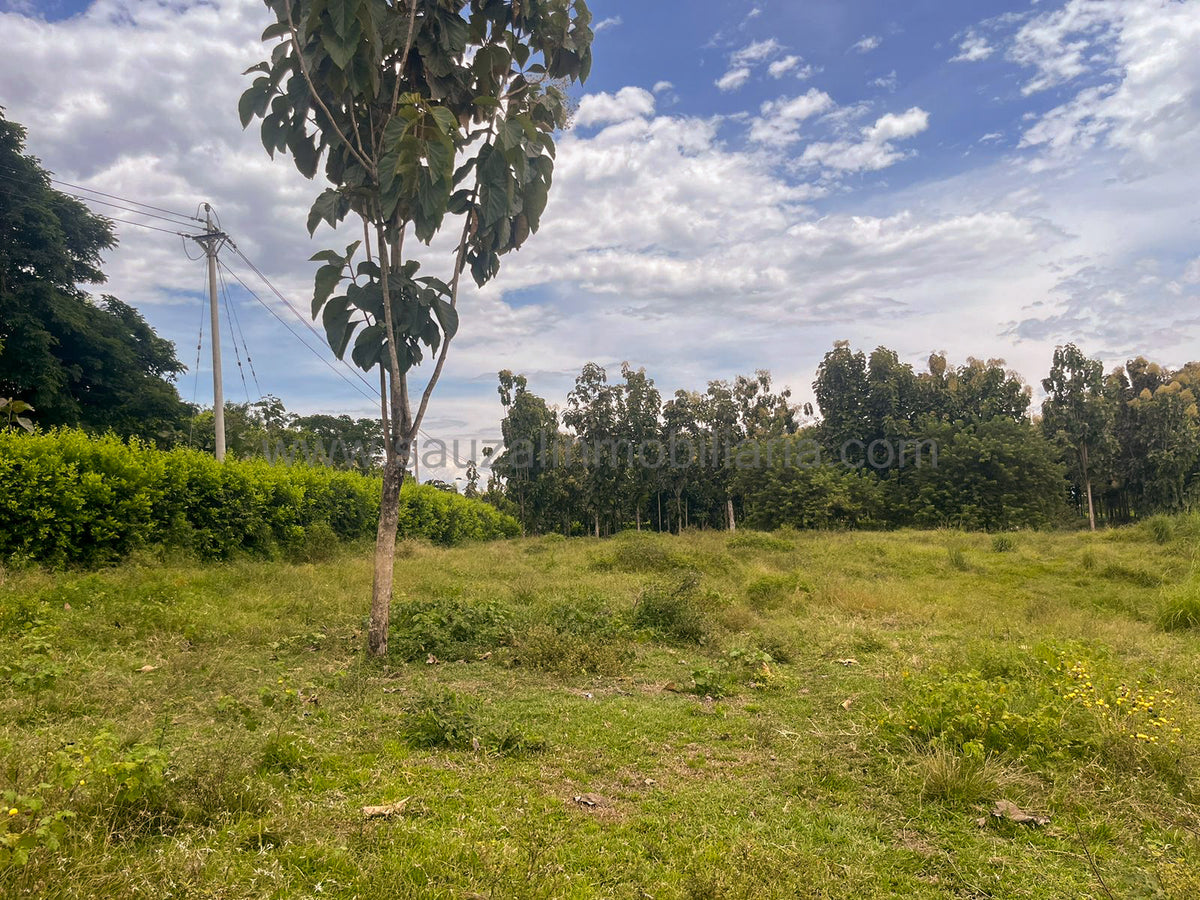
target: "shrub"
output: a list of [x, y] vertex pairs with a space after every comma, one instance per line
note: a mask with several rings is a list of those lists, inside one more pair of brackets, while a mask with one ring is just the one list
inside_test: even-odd
[[615, 546], [611, 554], [596, 561], [597, 568], [637, 573], [663, 573], [691, 567], [691, 560], [686, 556], [670, 548], [664, 537], [647, 533], [626, 532], [619, 535], [614, 541]]
[[391, 646], [398, 657], [407, 661], [425, 660], [428, 655], [447, 660], [470, 660], [509, 641], [511, 636], [509, 611], [494, 601], [475, 603], [452, 597], [440, 597], [398, 605], [393, 613]]
[[[337, 542], [369, 538], [375, 533], [381, 487], [378, 478], [318, 466], [273, 464], [261, 459], [217, 461], [206, 454], [182, 447], [163, 452], [132, 438], [127, 443], [113, 436], [92, 437], [72, 428], [32, 434], [0, 433], [0, 559], [26, 559], [56, 565], [99, 565], [118, 561], [140, 546], [163, 546], [188, 550], [205, 559], [221, 559], [245, 552], [271, 556], [281, 551], [307, 558], [318, 558]], [[425, 486], [406, 485], [402, 493], [399, 536], [424, 538], [443, 544], [516, 536], [519, 523], [485, 503]]]
[[450, 749], [468, 749], [477, 738], [478, 726], [474, 705], [450, 690], [437, 695], [421, 698], [407, 705], [401, 720], [401, 732], [407, 742], [412, 746], [423, 749], [441, 748]]
[[1067, 726], [1072, 706], [1049, 680], [1020, 677], [986, 677], [978, 671], [948, 673], [936, 681], [923, 685], [910, 699], [902, 716], [903, 730], [898, 732], [932, 751], [939, 747], [948, 752], [961, 754], [976, 746], [985, 753], [1035, 759], [1075, 753], [1080, 749], [1082, 739]]
[[1166, 592], [1160, 602], [1157, 614], [1157, 621], [1160, 628], [1166, 631], [1172, 631], [1200, 627], [1200, 576], [1193, 574], [1186, 582]]
[[675, 583], [654, 584], [643, 590], [632, 611], [631, 624], [636, 629], [646, 630], [669, 642], [687, 644], [700, 644], [706, 640], [709, 630], [709, 621], [698, 595], [698, 577], [692, 576]]

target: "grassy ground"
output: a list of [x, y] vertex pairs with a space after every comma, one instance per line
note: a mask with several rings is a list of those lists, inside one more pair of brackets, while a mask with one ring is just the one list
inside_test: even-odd
[[[1200, 897], [1200, 630], [1184, 627], [1197, 618], [1197, 519], [1085, 535], [1019, 534], [1004, 538], [947, 533], [625, 536], [609, 541], [533, 539], [448, 550], [402, 545], [390, 660], [372, 664], [361, 653], [371, 565], [366, 550], [307, 564], [252, 562], [211, 565], [149, 560], [94, 574], [0, 572], [0, 782], [7, 862], [0, 861], [2, 897], [531, 897]], [[1037, 826], [991, 815], [1000, 800], [1050, 821]], [[362, 807], [390, 804], [393, 814], [367, 819]]]

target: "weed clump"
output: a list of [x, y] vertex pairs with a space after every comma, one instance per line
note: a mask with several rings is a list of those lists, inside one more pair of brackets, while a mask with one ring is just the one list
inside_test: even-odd
[[995, 765], [988, 760], [980, 744], [973, 742], [964, 746], [962, 752], [953, 752], [941, 746], [934, 747], [930, 754], [921, 758], [916, 768], [921, 781], [921, 792], [924, 799], [950, 804], [972, 804], [984, 800], [996, 790]]
[[1159, 544], [1166, 544], [1171, 541], [1174, 533], [1174, 527], [1171, 517], [1159, 514], [1148, 518], [1145, 523], [1145, 527], [1152, 539]]
[[694, 575], [673, 583], [659, 583], [650, 585], [643, 590], [632, 611], [631, 624], [635, 629], [649, 632], [668, 643], [688, 644], [703, 644], [711, 631], [709, 615], [698, 589], [699, 578]]
[[1200, 627], [1200, 577], [1194, 574], [1187, 581], [1167, 592], [1160, 601], [1157, 613], [1157, 624], [1163, 631], [1175, 631]]
[[398, 610], [392, 625], [394, 654], [406, 661], [425, 660], [429, 655], [445, 660], [470, 660], [511, 641], [510, 615], [508, 610], [495, 601], [471, 602], [460, 598], [438, 597], [406, 604]]
[[1100, 570], [1099, 575], [1103, 578], [1116, 581], [1123, 581], [1139, 587], [1149, 588], [1159, 585], [1161, 581], [1160, 577], [1143, 568], [1130, 566], [1119, 563], [1109, 563]]
[[993, 537], [992, 542], [992, 548], [993, 552], [1000, 553], [1012, 552], [1016, 547], [1016, 541], [1011, 535], [1005, 534], [998, 534]]
[[474, 705], [462, 697], [448, 690], [440, 694], [419, 699], [406, 707], [401, 722], [401, 734], [411, 746], [421, 749], [469, 749], [479, 729]]
[[670, 549], [667, 542], [661, 536], [634, 532], [620, 534], [614, 541], [614, 547], [611, 553], [594, 561], [594, 566], [601, 570], [641, 573], [664, 573], [693, 567], [691, 560], [685, 555]]
[[964, 550], [959, 545], [949, 545], [947, 549], [948, 562], [952, 568], [958, 571], [965, 572], [970, 571], [971, 567], [966, 557]]
[[547, 746], [545, 740], [525, 734], [509, 722], [497, 730], [486, 729], [481, 723], [477, 703], [449, 690], [439, 694], [417, 699], [405, 708], [401, 722], [400, 731], [407, 743], [418, 749], [474, 750], [502, 756], [513, 756], [545, 750]]
[[749, 582], [746, 586], [746, 595], [751, 605], [758, 609], [770, 608], [782, 602], [795, 593], [800, 587], [799, 579], [793, 574], [771, 574], [761, 576]]
[[632, 651], [612, 641], [585, 636], [568, 630], [561, 630], [550, 625], [537, 624], [515, 637], [512, 648], [514, 665], [564, 675], [612, 675], [623, 670], [632, 657]]

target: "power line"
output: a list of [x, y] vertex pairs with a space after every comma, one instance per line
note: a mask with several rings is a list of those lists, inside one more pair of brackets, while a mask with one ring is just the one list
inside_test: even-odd
[[[53, 183], [65, 186], [75, 190], [93, 194], [152, 210], [172, 216], [202, 223], [204, 220], [194, 215], [183, 213], [113, 194], [58, 179], [47, 175], [48, 180]], [[9, 169], [12, 175], [20, 175], [24, 173]]]
[[192, 236], [180, 231], [172, 231], [168, 229], [145, 223], [129, 220], [102, 214], [104, 218], [124, 224], [137, 226], [167, 234], [179, 236], [186, 238]]
[[[322, 344], [326, 339], [282, 292], [278, 290], [262, 271], [245, 255], [235, 243], [231, 241], [230, 243], [234, 251], [263, 282], [289, 309]], [[362, 374], [343, 359], [341, 361], [351, 373], [371, 391], [374, 399], [374, 386], [364, 378]]]
[[131, 206], [124, 205], [113, 202], [86, 196], [62, 192], [66, 195], [87, 203], [94, 203], [112, 207], [127, 212], [157, 219], [182, 227], [193, 227], [190, 223], [181, 222], [174, 218], [164, 215], [137, 209]]
[[[248, 365], [260, 399], [264, 396], [254, 368], [252, 359], [237, 312], [237, 304], [230, 301], [230, 296], [223, 272], [219, 268], [218, 272], [221, 282], [222, 290], [225, 294], [226, 309], [232, 321], [231, 332], [232, 337], [234, 325], [241, 342], [242, 348], [245, 353], [247, 365]], [[236, 351], [236, 337], [235, 340], [235, 353]]]
[[235, 271], [231, 269], [224, 263], [218, 260], [220, 266], [234, 278], [239, 284], [304, 346], [336, 375], [357, 391], [365, 398], [373, 402], [377, 399], [374, 395], [366, 393], [340, 370], [332, 365], [323, 355], [309, 344], [281, 317], [246, 284]]
[[[107, 205], [126, 212], [155, 218], [184, 228], [191, 227], [190, 224], [150, 212], [97, 199], [64, 192], [58, 192], [64, 195], [83, 202], [97, 203]], [[100, 212], [96, 214], [113, 221], [178, 235], [188, 236], [182, 232], [172, 231], [146, 223], [123, 219]], [[14, 175], [0, 171], [0, 178], [22, 187], [28, 186], [24, 181]], [[185, 214], [179, 214], [178, 218], [191, 219]], [[138, 206], [137, 201], [125, 201]], [[157, 209], [157, 207], [146, 205], [151, 209]]]
[[[306, 327], [313, 334], [324, 344], [325, 338], [285, 295], [276, 288], [267, 277], [240, 249], [231, 238], [228, 242], [235, 252], [267, 286], [291, 311]], [[360, 371], [344, 361], [340, 360], [371, 392], [371, 399], [376, 400], [375, 387], [367, 381]], [[431, 442], [436, 441], [422, 429], [418, 429], [418, 433]]]
[[222, 272], [218, 268], [218, 274], [220, 278], [220, 286], [226, 313], [227, 322], [240, 378], [243, 384], [247, 405], [251, 403], [248, 386], [241, 360], [241, 355], [238, 348], [237, 336], [234, 328], [228, 289]]
[[[197, 404], [200, 361], [204, 329], [205, 305], [202, 299], [198, 339], [196, 363], [194, 371], [194, 385], [193, 390], [192, 413], [189, 425], [189, 447], [193, 446], [194, 428], [195, 422], [198, 412]], [[202, 290], [201, 297], [205, 296]]]

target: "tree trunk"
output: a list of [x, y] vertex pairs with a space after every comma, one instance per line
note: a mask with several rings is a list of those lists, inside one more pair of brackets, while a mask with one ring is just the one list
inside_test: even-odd
[[1081, 450], [1081, 459], [1088, 503], [1088, 509], [1090, 529], [1093, 533], [1096, 529], [1096, 524], [1092, 489], [1089, 470], [1088, 469], [1088, 458], [1087, 445], [1082, 443]]
[[636, 528], [639, 533], [641, 530], [640, 505], [640, 501], [636, 507]]
[[734, 506], [731, 498], [727, 498], [726, 505], [727, 518], [729, 531], [734, 532], [736, 531], [736, 524], [734, 510]]
[[386, 657], [393, 581], [394, 562], [401, 490], [407, 459], [395, 454], [384, 466], [380, 514], [375, 552], [373, 589], [368, 634], [368, 649], [371, 656]]
[[597, 511], [594, 515], [594, 533], [597, 540], [600, 536], [600, 517]]

